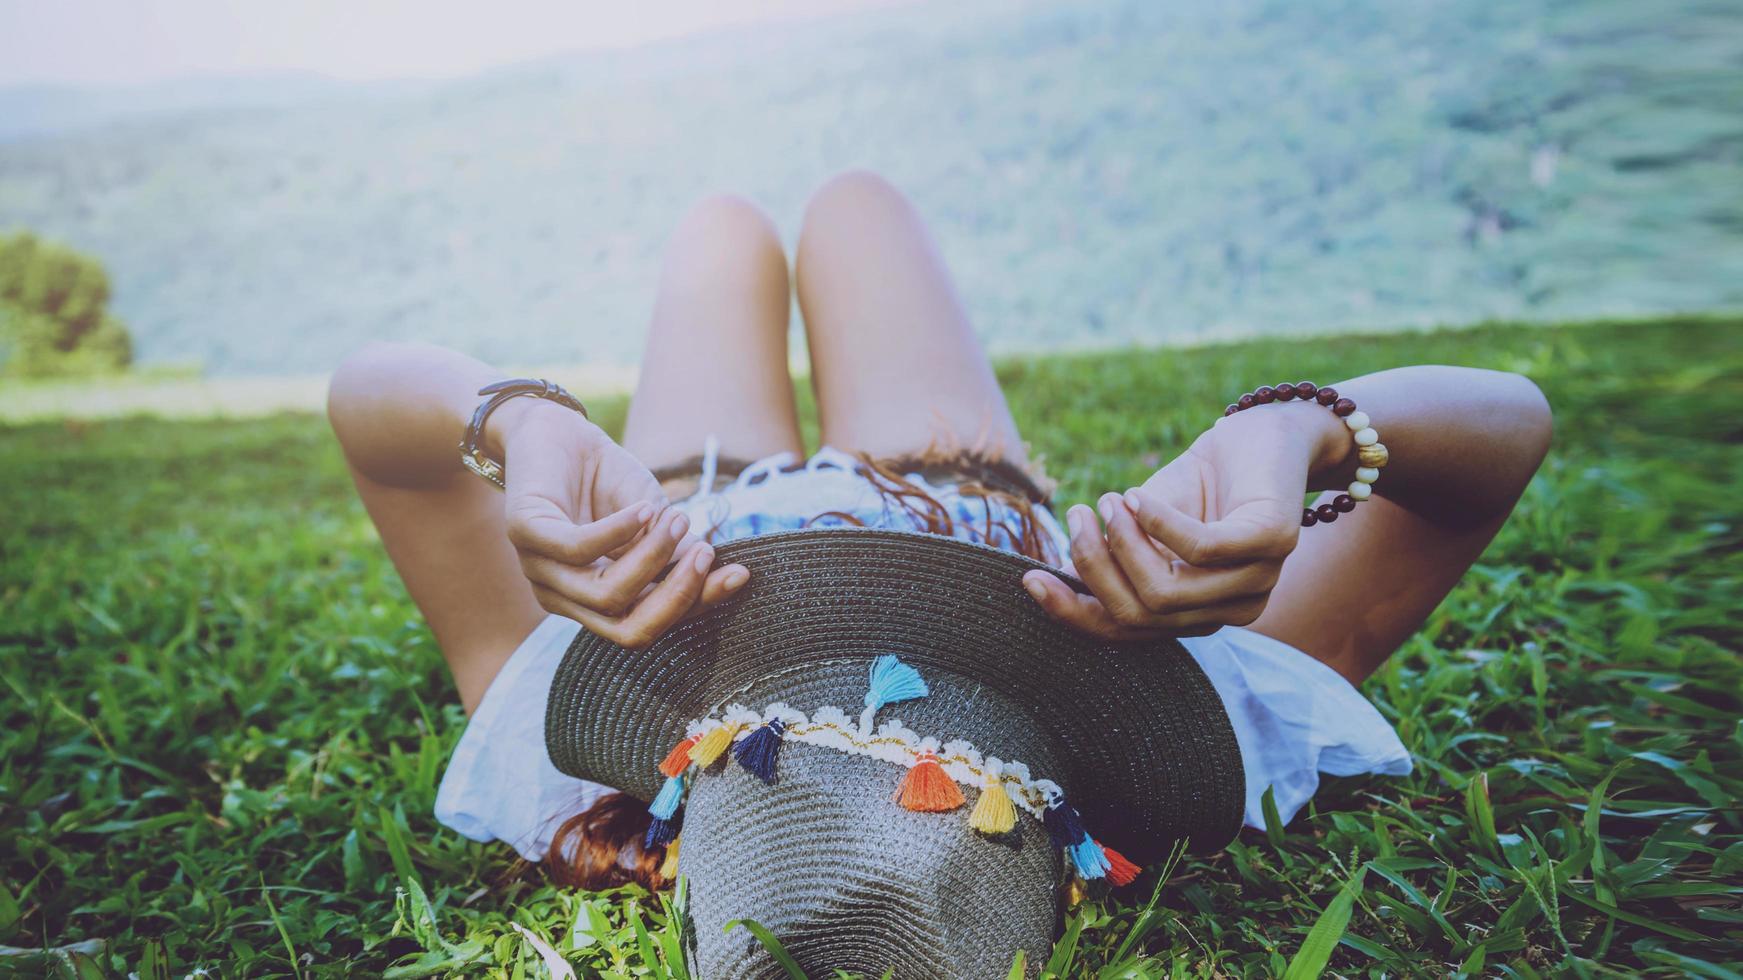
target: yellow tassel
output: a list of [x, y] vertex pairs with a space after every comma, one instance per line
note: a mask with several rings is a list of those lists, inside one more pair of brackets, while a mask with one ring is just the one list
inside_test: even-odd
[[1062, 887], [1062, 898], [1067, 908], [1074, 908], [1083, 902], [1088, 896], [1088, 888], [1083, 880], [1073, 875]]
[[1014, 829], [1016, 821], [1015, 808], [1004, 786], [1003, 780], [997, 772], [992, 772], [989, 777], [969, 818], [971, 828], [981, 833], [994, 836], [1008, 833]]
[[673, 840], [665, 846], [665, 854], [657, 872], [660, 877], [669, 883], [676, 879], [678, 868], [680, 837]]
[[689, 758], [704, 769], [708, 768], [726, 752], [738, 731], [743, 727], [742, 723], [727, 722], [703, 735], [689, 750]]

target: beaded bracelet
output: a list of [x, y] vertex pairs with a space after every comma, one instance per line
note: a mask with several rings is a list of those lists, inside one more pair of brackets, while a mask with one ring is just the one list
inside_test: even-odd
[[1370, 424], [1370, 416], [1358, 410], [1355, 401], [1340, 396], [1335, 388], [1318, 386], [1310, 381], [1261, 387], [1244, 395], [1225, 408], [1223, 418], [1259, 405], [1295, 400], [1312, 401], [1329, 408], [1352, 431], [1359, 463], [1354, 482], [1330, 503], [1303, 509], [1302, 527], [1310, 527], [1320, 523], [1333, 523], [1339, 515], [1353, 510], [1357, 502], [1370, 499], [1373, 484], [1389, 460], [1389, 453]]

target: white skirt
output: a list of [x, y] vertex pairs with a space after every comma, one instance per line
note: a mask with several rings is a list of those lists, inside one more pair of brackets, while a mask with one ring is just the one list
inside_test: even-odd
[[[1262, 796], [1271, 788], [1280, 818], [1286, 823], [1313, 796], [1321, 775], [1407, 774], [1412, 760], [1392, 728], [1346, 679], [1319, 661], [1282, 642], [1247, 629], [1229, 627], [1209, 636], [1180, 640], [1208, 676], [1226, 708], [1240, 748], [1246, 779], [1246, 824], [1263, 829]], [[498, 672], [463, 733], [437, 793], [435, 815], [442, 824], [475, 841], [505, 840], [530, 862], [542, 859], [558, 826], [612, 789], [558, 772], [544, 748], [545, 709], [555, 671], [581, 626], [553, 614], [532, 631]], [[906, 516], [887, 507], [874, 487], [856, 472], [856, 459], [825, 447], [801, 468], [784, 472], [796, 462], [786, 454], [754, 463], [731, 486], [680, 501], [698, 533], [715, 531], [717, 541], [803, 526], [823, 512], [846, 513], [871, 526], [901, 527]], [[1005, 547], [999, 529], [977, 526], [971, 518], [987, 513], [984, 499], [966, 502], [951, 488], [908, 476], [954, 514], [961, 513], [955, 536]], [[1065, 537], [1050, 513], [1035, 508], [1045, 532], [1066, 554]], [[702, 487], [710, 486], [714, 444], [709, 442]]]

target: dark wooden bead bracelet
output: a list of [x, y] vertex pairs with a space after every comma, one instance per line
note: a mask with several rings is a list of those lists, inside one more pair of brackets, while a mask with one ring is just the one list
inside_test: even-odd
[[1303, 527], [1332, 523], [1342, 514], [1353, 511], [1357, 503], [1371, 496], [1371, 486], [1389, 460], [1389, 453], [1369, 424], [1369, 416], [1359, 411], [1354, 400], [1343, 397], [1333, 387], [1321, 387], [1309, 381], [1262, 386], [1240, 397], [1226, 407], [1223, 416], [1228, 417], [1258, 406], [1280, 402], [1310, 401], [1327, 408], [1342, 420], [1355, 436], [1358, 460], [1357, 478], [1344, 493], [1317, 507], [1304, 507], [1301, 522]]

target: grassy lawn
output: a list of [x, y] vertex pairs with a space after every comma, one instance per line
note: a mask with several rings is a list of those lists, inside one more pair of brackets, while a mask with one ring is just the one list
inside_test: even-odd
[[[1280, 973], [1315, 927], [1349, 919], [1329, 968], [1344, 975], [1737, 974], [1743, 970], [1743, 669], [1738, 662], [1743, 565], [1743, 321], [1714, 319], [1294, 341], [1007, 363], [1000, 370], [1020, 422], [1072, 502], [1135, 483], [1217, 416], [1230, 394], [1269, 380], [1334, 378], [1407, 362], [1448, 362], [1523, 371], [1543, 385], [1558, 413], [1557, 447], [1511, 524], [1447, 602], [1366, 689], [1419, 760], [1410, 778], [1337, 780], [1282, 833], [1246, 833], [1227, 853], [1143, 878], [1128, 896], [1080, 907], [1053, 962], [1062, 975], [1212, 976]], [[513, 923], [548, 941], [585, 975], [664, 975], [670, 908], [646, 893], [579, 894], [555, 888], [503, 845], [476, 845], [438, 827], [430, 815], [437, 780], [465, 721], [431, 639], [377, 544], [320, 417], [290, 414], [252, 421], [50, 423], [0, 431], [0, 902], [0, 945], [78, 947], [60, 969], [175, 977], [201, 966], [226, 976], [379, 974], [542, 976], [538, 954]], [[43, 958], [0, 955], [0, 973], [41, 974]]]

